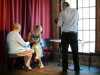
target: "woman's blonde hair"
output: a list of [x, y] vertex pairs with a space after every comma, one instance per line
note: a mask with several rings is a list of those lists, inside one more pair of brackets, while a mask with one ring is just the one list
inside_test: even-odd
[[16, 30], [21, 28], [21, 25], [18, 23], [14, 23], [12, 26], [12, 30]]
[[42, 32], [43, 30], [42, 31], [42, 26], [40, 25], [36, 25], [34, 28], [35, 32], [36, 31]]

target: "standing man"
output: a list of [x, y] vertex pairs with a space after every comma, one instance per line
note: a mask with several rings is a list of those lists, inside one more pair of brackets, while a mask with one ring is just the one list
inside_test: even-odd
[[78, 28], [77, 30], [78, 26], [77, 28], [79, 16], [78, 13], [78, 11], [76, 9], [72, 8], [70, 8], [70, 6], [68, 2], [64, 2], [63, 5], [63, 10], [60, 14], [59, 18], [58, 19], [58, 26], [61, 26], [61, 33], [62, 31], [61, 36], [61, 40], [62, 54], [62, 68], [63, 72], [67, 72], [68, 66], [68, 50], [69, 44], [71, 46], [73, 57], [74, 67], [74, 71], [79, 72], [80, 69], [79, 64], [78, 49], [78, 45], [77, 32]]

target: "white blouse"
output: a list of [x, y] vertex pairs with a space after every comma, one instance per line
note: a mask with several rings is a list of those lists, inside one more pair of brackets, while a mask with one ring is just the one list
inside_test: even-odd
[[11, 54], [14, 54], [18, 51], [25, 51], [26, 49], [30, 49], [29, 44], [29, 42], [25, 42], [22, 38], [20, 34], [17, 32], [12, 31], [8, 33], [7, 38], [7, 43], [9, 50], [8, 52]]

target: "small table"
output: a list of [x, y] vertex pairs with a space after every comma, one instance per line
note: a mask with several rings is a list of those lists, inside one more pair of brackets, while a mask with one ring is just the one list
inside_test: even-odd
[[54, 39], [50, 40], [51, 42], [60, 43], [61, 43], [61, 39]]
[[[58, 45], [57, 48], [58, 52], [57, 50], [58, 53], [58, 65], [61, 65], [61, 49]], [[52, 39], [49, 41], [60, 45], [61, 43], [61, 39]]]

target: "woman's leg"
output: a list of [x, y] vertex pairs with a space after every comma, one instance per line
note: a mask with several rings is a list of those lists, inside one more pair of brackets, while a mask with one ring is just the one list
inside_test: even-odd
[[24, 56], [25, 66], [29, 69], [31, 69], [30, 62], [31, 64], [32, 52], [31, 50], [27, 50], [22, 52], [17, 52], [16, 55], [20, 56]]
[[30, 65], [31, 63], [31, 58], [33, 57], [29, 56], [25, 56], [24, 58], [26, 67], [29, 69], [32, 69]]
[[41, 48], [40, 45], [41, 44], [35, 44], [37, 45], [33, 45], [32, 48], [32, 50], [33, 48], [36, 54], [35, 59], [36, 62], [38, 59], [39, 65], [39, 67], [42, 68], [45, 66], [43, 64], [41, 58], [43, 56], [42, 52], [43, 53]]
[[41, 58], [39, 58], [39, 66], [40, 68], [44, 68], [44, 66], [42, 62]]
[[28, 66], [28, 69], [32, 69], [30, 65], [31, 64], [32, 52], [30, 51], [26, 51], [24, 59], [25, 59], [25, 64], [27, 68]]

